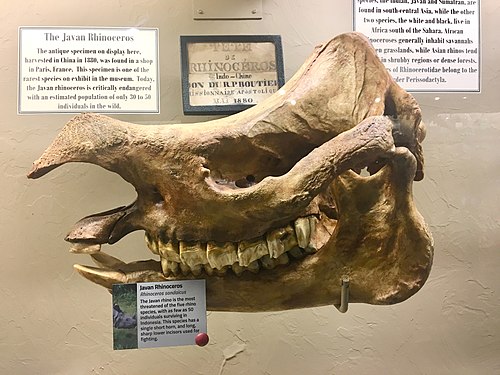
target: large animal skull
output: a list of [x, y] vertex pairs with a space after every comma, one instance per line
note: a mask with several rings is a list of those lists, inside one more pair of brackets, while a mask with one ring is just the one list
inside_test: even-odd
[[[403, 301], [421, 288], [430, 272], [433, 251], [431, 235], [412, 201], [412, 181], [423, 178], [421, 144], [425, 133], [420, 110], [415, 100], [395, 83], [379, 60], [366, 38], [356, 33], [343, 34], [319, 47], [286, 85], [263, 103], [233, 116], [198, 124], [141, 126], [94, 114], [79, 114], [65, 126], [53, 143], [35, 163], [28, 177], [37, 178], [66, 162], [89, 162], [117, 173], [136, 188], [138, 198], [130, 205], [82, 218], [65, 238], [72, 244], [71, 251], [90, 254], [99, 267], [74, 266], [84, 277], [108, 288], [117, 283], [199, 278], [206, 278], [208, 308], [212, 310], [241, 311], [264, 311], [298, 308], [339, 303], [342, 277], [350, 279], [350, 302], [389, 304]], [[127, 234], [140, 229], [145, 230], [147, 246], [160, 259], [127, 263], [99, 251], [103, 243], [113, 244]], [[360, 173], [365, 166], [369, 172]]]

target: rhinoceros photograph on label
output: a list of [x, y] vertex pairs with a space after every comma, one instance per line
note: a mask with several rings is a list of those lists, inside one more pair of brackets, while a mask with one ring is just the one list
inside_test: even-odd
[[135, 349], [138, 347], [138, 343], [137, 339], [138, 335], [137, 328], [138, 324], [137, 305], [137, 289], [136, 284], [116, 284], [112, 286], [113, 303], [112, 308], [113, 334], [113, 347], [115, 350], [130, 349]]

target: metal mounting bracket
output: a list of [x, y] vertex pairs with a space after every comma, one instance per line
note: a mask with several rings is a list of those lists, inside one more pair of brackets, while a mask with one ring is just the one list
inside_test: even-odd
[[235, 20], [262, 19], [262, 0], [193, 0], [193, 20]]
[[349, 286], [350, 282], [349, 277], [346, 276], [342, 278], [341, 295], [341, 300], [340, 305], [335, 305], [339, 311], [339, 312], [343, 313], [347, 312], [348, 308], [349, 300]]

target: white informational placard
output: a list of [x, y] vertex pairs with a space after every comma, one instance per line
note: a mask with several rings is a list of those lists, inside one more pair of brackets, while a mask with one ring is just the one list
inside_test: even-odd
[[354, 0], [354, 29], [369, 37], [381, 60], [401, 87], [409, 91], [440, 92], [480, 92], [480, 7], [479, 0]]
[[21, 27], [19, 27], [19, 67], [18, 114], [43, 113], [72, 113], [87, 112], [110, 113], [159, 113], [159, 74], [158, 51], [158, 29], [142, 28]]
[[133, 284], [114, 284], [112, 292], [113, 296], [113, 344], [115, 350], [188, 345], [200, 345], [196, 336], [205, 335], [208, 343], [206, 308], [206, 291], [205, 280], [178, 280], [173, 281], [141, 283]]
[[139, 283], [137, 292], [138, 348], [146, 348], [168, 346], [194, 345], [196, 336], [200, 333], [206, 333], [207, 329], [206, 310], [205, 280], [185, 280], [180, 281], [145, 283]]

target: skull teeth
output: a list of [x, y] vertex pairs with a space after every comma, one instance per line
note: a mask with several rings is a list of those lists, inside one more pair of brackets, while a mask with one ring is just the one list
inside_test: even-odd
[[250, 242], [246, 241], [243, 241], [238, 244], [238, 259], [241, 266], [247, 267], [255, 261], [269, 254], [267, 244], [264, 240], [260, 239], [259, 240]]
[[308, 245], [310, 241], [311, 229], [309, 222], [309, 218], [307, 217], [302, 217], [295, 220], [294, 225], [297, 241], [299, 247], [302, 248], [306, 248]]
[[167, 259], [161, 257], [161, 264], [162, 270], [165, 275], [171, 274], [176, 276], [179, 272], [179, 263], [167, 260]]
[[282, 254], [286, 252], [284, 244], [281, 239], [286, 233], [285, 228], [280, 228], [273, 231], [267, 234], [266, 239], [268, 246], [270, 258], [278, 258]]
[[227, 266], [231, 266], [233, 264], [238, 261], [238, 257], [235, 244], [229, 242], [222, 244], [218, 244], [214, 242], [207, 242], [207, 258], [209, 263], [211, 267], [220, 270]]
[[75, 242], [73, 243], [72, 243], [69, 251], [72, 253], [85, 254], [94, 254], [100, 252], [101, 246], [100, 244], [94, 244], [82, 242]]
[[208, 263], [206, 251], [206, 244], [198, 242], [191, 243], [189, 242], [180, 242], [179, 248], [180, 252], [180, 258], [181, 262], [185, 264], [192, 270], [197, 269], [195, 270], [201, 269], [201, 266]]
[[256, 273], [262, 268], [269, 269], [288, 264], [291, 258], [298, 259], [317, 251], [312, 239], [316, 229], [316, 223], [318, 219], [314, 216], [299, 218], [289, 225], [271, 231], [262, 237], [248, 241], [219, 243], [212, 241], [205, 242], [166, 241], [146, 234], [146, 242], [151, 251], [160, 256], [162, 270], [165, 276], [171, 275], [175, 276], [181, 273], [186, 276], [190, 274], [198, 277], [203, 271], [208, 275], [214, 275], [223, 276], [230, 267], [235, 275], [240, 275], [245, 271]]
[[262, 264], [262, 266], [266, 269], [271, 269], [275, 268], [277, 264], [276, 260], [272, 258], [268, 255], [264, 255], [260, 260]]
[[149, 235], [150, 234], [146, 232], [145, 235], [145, 240], [148, 247], [151, 251], [154, 254], [159, 255], [158, 242], [156, 239]]
[[179, 244], [168, 240], [167, 244], [160, 241], [158, 243], [158, 252], [162, 259], [165, 259], [171, 262], [173, 262], [180, 263], [181, 261], [180, 255]]

